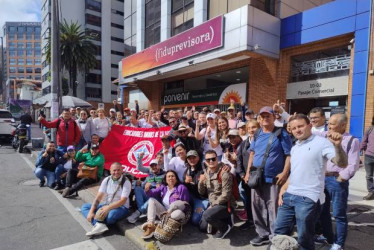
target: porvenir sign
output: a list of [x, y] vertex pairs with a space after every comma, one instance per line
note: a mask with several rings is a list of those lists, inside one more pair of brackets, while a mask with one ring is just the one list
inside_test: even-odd
[[148, 70], [195, 55], [215, 49], [223, 46], [223, 16], [219, 16], [196, 27], [190, 29], [167, 40], [152, 46], [138, 53], [122, 59], [122, 76], [123, 78]]

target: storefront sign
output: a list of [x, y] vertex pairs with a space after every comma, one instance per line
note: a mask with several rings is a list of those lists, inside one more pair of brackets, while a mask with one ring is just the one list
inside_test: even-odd
[[308, 81], [299, 82], [291, 83], [287, 84], [287, 99], [293, 99], [312, 98], [323, 97], [348, 95], [348, 76], [340, 76], [342, 77], [327, 78]]
[[233, 84], [226, 87], [207, 89], [196, 90], [179, 93], [175, 93], [164, 95], [162, 98], [162, 105], [184, 104], [191, 103], [197, 104], [199, 103], [210, 104], [214, 105], [215, 104], [229, 104], [231, 99], [235, 101], [235, 103], [240, 103], [246, 100], [246, 83], [239, 84]]
[[217, 48], [222, 47], [223, 43], [223, 16], [219, 16], [200, 25], [175, 36], [165, 41], [152, 46], [140, 52], [128, 57], [122, 59], [122, 77], [124, 78], [131, 75], [163, 65], [179, 60], [204, 52]]

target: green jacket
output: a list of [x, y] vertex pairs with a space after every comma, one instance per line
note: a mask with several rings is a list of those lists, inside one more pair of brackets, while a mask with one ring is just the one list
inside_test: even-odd
[[100, 180], [103, 174], [104, 166], [105, 159], [102, 153], [100, 153], [97, 155], [93, 157], [90, 152], [84, 153], [84, 154], [79, 151], [78, 151], [76, 155], [75, 159], [80, 162], [84, 162], [87, 166], [93, 167], [97, 166], [98, 168], [98, 180]]

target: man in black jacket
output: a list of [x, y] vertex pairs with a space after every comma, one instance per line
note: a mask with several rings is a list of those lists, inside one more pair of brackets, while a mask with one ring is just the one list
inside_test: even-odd
[[33, 121], [32, 117], [30, 116], [29, 111], [25, 111], [27, 112], [21, 116], [20, 119], [21, 124], [25, 124], [28, 125], [27, 128], [28, 136], [28, 140], [31, 141], [31, 124]]

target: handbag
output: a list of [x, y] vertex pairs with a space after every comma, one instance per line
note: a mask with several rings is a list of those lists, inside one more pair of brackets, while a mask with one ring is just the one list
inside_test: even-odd
[[83, 162], [79, 164], [78, 168], [78, 172], [77, 177], [81, 179], [83, 178], [87, 178], [92, 179], [96, 181], [97, 180], [98, 168], [97, 166], [93, 167], [92, 167], [85, 165]]
[[264, 167], [267, 159], [269, 155], [270, 148], [274, 138], [274, 136], [279, 136], [282, 130], [281, 128], [280, 128], [270, 135], [265, 153], [262, 161], [261, 166], [257, 167], [253, 166], [250, 168], [250, 172], [248, 184], [247, 183], [248, 187], [256, 189], [256, 188], [260, 188], [263, 184], [264, 178]]

